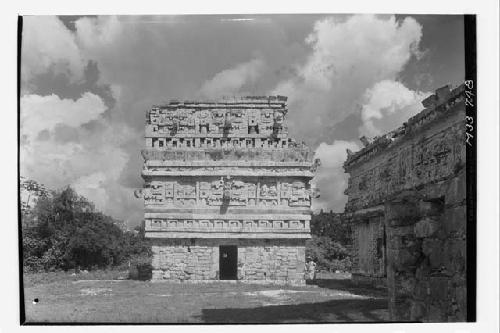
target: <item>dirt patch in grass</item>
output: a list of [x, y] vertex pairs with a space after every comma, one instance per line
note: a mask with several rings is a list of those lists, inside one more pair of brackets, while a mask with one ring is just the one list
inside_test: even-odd
[[83, 272], [76, 274], [72, 271], [59, 271], [51, 272], [29, 273], [25, 273], [23, 276], [24, 287], [29, 288], [38, 285], [48, 284], [56, 282], [74, 281], [81, 280], [114, 280], [127, 279], [129, 271], [109, 269], [111, 270], [99, 270]]

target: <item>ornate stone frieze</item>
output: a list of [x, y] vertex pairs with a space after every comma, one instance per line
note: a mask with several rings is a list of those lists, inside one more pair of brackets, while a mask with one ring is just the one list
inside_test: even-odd
[[223, 205], [234, 206], [259, 206], [264, 208], [276, 206], [297, 207], [310, 207], [312, 190], [304, 180], [287, 180], [281, 181], [275, 177], [264, 181], [246, 180], [226, 177], [202, 179], [189, 181], [150, 181], [141, 192], [147, 206], [152, 205], [175, 206], [219, 206]]
[[238, 231], [265, 232], [272, 230], [286, 231], [287, 230], [307, 232], [309, 231], [309, 220], [262, 220], [240, 219], [163, 219], [157, 218], [155, 219], [146, 219], [146, 225], [147, 229], [155, 230], [174, 231], [220, 231], [229, 230]]
[[286, 129], [282, 124], [287, 111], [283, 101], [270, 101], [266, 104], [253, 101], [249, 99], [241, 99], [235, 102], [219, 103], [210, 103], [198, 102], [182, 103], [172, 102], [167, 105], [153, 107], [148, 114], [146, 128], [147, 132], [173, 137], [184, 134], [194, 135], [199, 134], [225, 135], [230, 134], [238, 134], [242, 135], [255, 134], [262, 136], [268, 136], [276, 132], [281, 133], [286, 133]]

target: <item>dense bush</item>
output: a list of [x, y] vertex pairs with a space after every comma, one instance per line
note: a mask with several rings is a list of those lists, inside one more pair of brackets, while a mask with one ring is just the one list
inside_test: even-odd
[[351, 245], [351, 233], [350, 226], [342, 214], [331, 213], [324, 213], [323, 211], [318, 214], [313, 214], [311, 222], [311, 228], [312, 238], [306, 242], [306, 255], [316, 262], [318, 270], [331, 271], [350, 271], [352, 266], [351, 255], [349, 249]]
[[327, 236], [345, 245], [347, 244], [351, 244], [351, 229], [350, 225], [344, 215], [344, 214], [335, 213], [331, 212], [324, 212], [322, 211], [317, 214], [313, 214], [310, 224], [312, 234], [318, 236]]
[[333, 271], [337, 270], [344, 271], [349, 271], [351, 267], [351, 263], [349, 251], [340, 243], [326, 236], [317, 236], [313, 235], [312, 239], [308, 240], [306, 244], [306, 256], [311, 258], [316, 262], [318, 270]]
[[135, 234], [131, 232], [124, 232], [117, 226], [112, 218], [95, 210], [94, 205], [82, 196], [77, 195], [75, 191], [69, 187], [61, 191], [52, 193], [39, 197], [34, 207], [22, 212], [22, 228], [23, 266], [26, 271], [43, 271], [66, 270], [74, 268], [79, 268], [88, 270], [119, 265], [136, 256], [150, 254], [150, 246], [141, 234]]

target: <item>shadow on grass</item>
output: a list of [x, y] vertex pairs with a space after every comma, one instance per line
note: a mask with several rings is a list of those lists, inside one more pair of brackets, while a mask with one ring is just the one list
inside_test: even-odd
[[358, 284], [349, 279], [317, 279], [313, 281], [308, 281], [307, 285], [316, 285], [321, 288], [343, 291], [369, 298], [366, 299], [342, 299], [319, 302], [312, 302], [290, 305], [274, 305], [249, 308], [203, 309], [200, 320], [207, 323], [282, 323], [341, 322], [388, 322], [388, 316], [387, 288], [375, 288], [369, 285]]
[[340, 290], [349, 292], [353, 294], [358, 295], [369, 297], [382, 298], [387, 298], [388, 294], [387, 288], [383, 287], [374, 287], [370, 285], [366, 284], [355, 283], [350, 279], [317, 279], [313, 281], [307, 281], [307, 285], [317, 285], [318, 287], [331, 289], [336, 290]]
[[294, 305], [277, 305], [252, 308], [206, 309], [202, 310], [201, 320], [206, 323], [282, 323], [341, 322], [385, 322], [388, 320], [387, 315], [387, 299], [365, 299], [363, 300], [333, 300], [325, 302], [309, 303], [305, 303]]

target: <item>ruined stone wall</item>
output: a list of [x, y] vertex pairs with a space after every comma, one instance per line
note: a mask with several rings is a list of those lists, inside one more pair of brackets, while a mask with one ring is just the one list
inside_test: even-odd
[[219, 279], [219, 245], [236, 245], [238, 249], [238, 281], [257, 283], [264, 282], [298, 285], [304, 285], [305, 261], [305, 240], [251, 239], [169, 239], [161, 240], [155, 239], [152, 249], [154, 257], [153, 280], [165, 280], [177, 282], [195, 282]]
[[386, 203], [386, 221], [388, 245], [388, 285], [390, 293], [389, 309], [392, 316], [400, 320], [423, 321], [437, 322], [442, 321], [466, 321], [466, 208], [465, 204], [466, 184], [465, 170], [463, 170], [455, 176], [445, 181], [430, 185], [423, 189], [407, 194], [399, 199]]
[[353, 235], [359, 257], [354, 260], [356, 270], [367, 277], [376, 276], [375, 272], [363, 269], [363, 261], [368, 260], [369, 251], [361, 252], [376, 235], [378, 231], [375, 227], [364, 231], [362, 222], [376, 210], [380, 211], [384, 224], [386, 236], [387, 285], [389, 292], [389, 307], [391, 319], [401, 321], [466, 321], [466, 209], [465, 202], [466, 190], [465, 167], [465, 110], [462, 86], [451, 91], [445, 86], [423, 102], [426, 109], [411, 119], [401, 128], [366, 144], [365, 148], [355, 154], [350, 153], [344, 166], [350, 177], [348, 185], [346, 211], [354, 216]]

